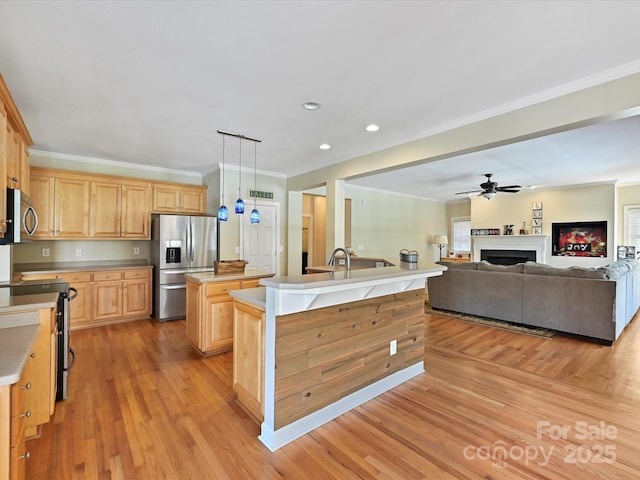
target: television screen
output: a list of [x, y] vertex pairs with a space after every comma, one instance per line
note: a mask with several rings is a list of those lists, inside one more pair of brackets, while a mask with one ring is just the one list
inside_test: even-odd
[[596, 222], [578, 222], [552, 223], [552, 234], [553, 250], [552, 255], [557, 256], [600, 257], [607, 257], [607, 221], [598, 221]]

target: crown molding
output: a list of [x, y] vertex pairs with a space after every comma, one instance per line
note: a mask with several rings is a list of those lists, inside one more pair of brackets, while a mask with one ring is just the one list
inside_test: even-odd
[[104, 159], [52, 152], [38, 150], [36, 149], [29, 149], [31, 155], [50, 159], [71, 161], [96, 165], [108, 166], [122, 168], [128, 168], [138, 170], [148, 171], [165, 174], [179, 175], [187, 177], [192, 177], [202, 179], [204, 176], [197, 172], [194, 172], [140, 164]]
[[[285, 179], [288, 177], [284, 174], [279, 173], [257, 169], [255, 171], [258, 175]], [[203, 176], [209, 175], [217, 171], [222, 171], [222, 163], [217, 163], [215, 167], [206, 172]], [[225, 164], [224, 167], [225, 171], [232, 171], [237, 172], [241, 169], [236, 165]], [[254, 174], [254, 169], [247, 167], [242, 167], [242, 174]]]

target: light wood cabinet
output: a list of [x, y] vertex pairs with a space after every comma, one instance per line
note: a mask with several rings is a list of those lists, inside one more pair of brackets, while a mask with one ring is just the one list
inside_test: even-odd
[[33, 237], [37, 239], [83, 239], [89, 237], [89, 210], [90, 182], [85, 177], [72, 175], [66, 176], [55, 176], [37, 169], [32, 169], [30, 181], [31, 189], [31, 198], [33, 206], [38, 213], [39, 221], [38, 227]]
[[103, 181], [91, 181], [90, 214], [91, 221], [90, 228], [90, 238], [135, 238], [146, 239], [150, 238], [150, 220], [151, 186], [149, 182], [124, 182], [105, 180]]
[[38, 426], [48, 422], [55, 408], [57, 362], [55, 361], [57, 354], [56, 321], [54, 309], [40, 309], [38, 315], [40, 329], [32, 350], [31, 356], [25, 367], [24, 376], [32, 386], [25, 400], [26, 409], [31, 412], [30, 416], [24, 418], [25, 437], [37, 435]]
[[104, 324], [103, 320], [122, 321], [129, 321], [131, 317], [141, 318], [151, 316], [151, 273], [149, 268], [144, 270], [131, 270], [94, 273], [92, 279], [92, 301], [93, 307], [92, 324]]
[[12, 385], [0, 386], [0, 479], [21, 480], [25, 479], [25, 466], [28, 456], [25, 440], [24, 420], [30, 413], [26, 405], [26, 396], [31, 386], [24, 372], [18, 382]]
[[70, 302], [70, 319], [71, 331], [76, 330], [132, 321], [146, 318], [150, 318], [152, 305], [151, 300], [151, 266], [121, 270], [64, 272], [59, 274], [24, 274], [20, 275], [20, 280], [38, 280], [59, 278], [64, 280], [77, 291], [77, 296]]
[[4, 236], [6, 229], [6, 188], [19, 188], [27, 195], [29, 195], [29, 156], [27, 148], [33, 145], [33, 141], [19, 112], [3, 78], [0, 73], [0, 189], [3, 193], [0, 197], [0, 239]]
[[264, 371], [265, 327], [265, 309], [238, 299], [234, 299], [233, 365], [233, 387], [239, 402], [261, 423], [264, 418]]
[[152, 188], [153, 190], [153, 202], [152, 207], [153, 213], [174, 213], [200, 215], [206, 214], [206, 186], [194, 186], [164, 183], [154, 183]]
[[[4, 103], [0, 98], [0, 191], [6, 191], [7, 185], [6, 179], [7, 177], [6, 144], [7, 132], [7, 114], [5, 108]], [[7, 229], [6, 214], [6, 195], [0, 195], [0, 238], [4, 237]]]
[[195, 349], [205, 356], [231, 351], [233, 347], [233, 297], [229, 296], [230, 291], [245, 288], [254, 288], [262, 277], [233, 280], [222, 280], [213, 282], [199, 283], [187, 279], [186, 331], [187, 336]]

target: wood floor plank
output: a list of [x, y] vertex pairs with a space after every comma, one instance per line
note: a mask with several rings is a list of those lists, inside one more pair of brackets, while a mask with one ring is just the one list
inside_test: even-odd
[[[144, 321], [73, 332], [71, 342], [78, 358], [70, 376], [69, 399], [58, 403], [52, 421], [44, 426], [41, 437], [26, 442], [32, 456], [27, 463], [28, 480], [59, 479], [205, 479], [316, 480], [337, 479], [392, 480], [558, 479], [615, 480], [640, 478], [640, 322], [636, 318], [612, 348], [557, 334], [548, 339], [480, 326], [428, 313], [425, 317], [425, 372], [272, 453], [258, 441], [259, 427], [236, 402], [232, 386], [232, 353], [203, 358], [193, 350], [186, 339], [184, 321], [163, 323]], [[580, 425], [597, 430], [603, 425], [616, 429], [603, 438], [581, 438]], [[616, 461], [600, 454], [599, 449], [608, 446]], [[554, 429], [569, 428], [564, 435], [552, 435]]]

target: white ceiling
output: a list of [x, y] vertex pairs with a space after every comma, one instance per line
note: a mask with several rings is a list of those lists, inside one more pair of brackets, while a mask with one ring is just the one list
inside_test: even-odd
[[[517, 2], [461, 1], [231, 1], [162, 2], [156, 1], [28, 2], [0, 1], [0, 68], [39, 150], [207, 174], [221, 161], [222, 137], [215, 130], [235, 132], [263, 140], [257, 149], [258, 169], [292, 176], [426, 136], [536, 98], [569, 91], [640, 71], [640, 1], [521, 1]], [[498, 183], [549, 186], [640, 178], [639, 119], [632, 118], [450, 159], [404, 171], [359, 179], [354, 183], [446, 201], [457, 198], [453, 193], [475, 188], [490, 171]], [[310, 113], [300, 106], [307, 101], [320, 102], [323, 108]], [[243, 162], [253, 163], [253, 149], [244, 146]], [[366, 133], [364, 127], [373, 121], [382, 127], [377, 133]], [[238, 164], [236, 151], [227, 154], [227, 162]], [[325, 141], [333, 146], [328, 152], [317, 149]]]

